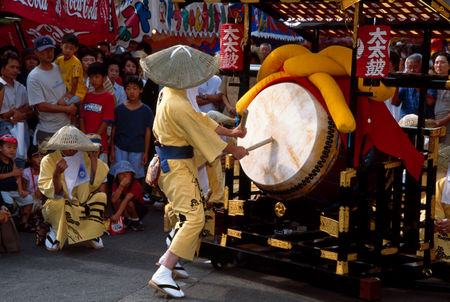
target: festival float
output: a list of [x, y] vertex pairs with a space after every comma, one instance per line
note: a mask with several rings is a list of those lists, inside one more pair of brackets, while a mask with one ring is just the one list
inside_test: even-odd
[[[246, 116], [247, 137], [238, 140], [238, 144], [252, 150], [249, 156], [236, 163], [231, 156], [226, 157], [225, 206], [208, 210], [200, 254], [210, 259], [214, 267], [221, 268], [228, 263], [235, 263], [278, 274], [283, 274], [321, 286], [329, 287], [369, 300], [379, 300], [381, 284], [407, 286], [431, 276], [447, 278], [448, 266], [434, 261], [433, 238], [434, 201], [439, 137], [445, 134], [445, 128], [424, 128], [424, 109], [426, 89], [448, 89], [448, 78], [426, 74], [416, 75], [388, 73], [388, 42], [397, 37], [414, 37], [422, 39], [424, 70], [428, 70], [431, 38], [448, 38], [449, 7], [441, 1], [252, 1], [252, 5], [244, 4], [246, 15], [242, 22], [248, 38], [250, 34], [249, 11], [256, 7], [286, 24], [313, 44], [310, 50], [300, 45], [288, 45], [277, 48], [266, 58], [257, 74], [258, 83], [248, 90], [249, 58], [244, 56], [244, 71], [240, 72], [242, 93], [236, 107], [239, 114]], [[419, 88], [421, 92], [418, 127], [400, 127], [384, 104], [399, 86]], [[352, 38], [352, 48], [334, 45], [324, 48], [319, 47], [320, 36]], [[244, 43], [246, 53], [250, 51], [249, 43]], [[186, 4], [192, 1], [173, 1]]]

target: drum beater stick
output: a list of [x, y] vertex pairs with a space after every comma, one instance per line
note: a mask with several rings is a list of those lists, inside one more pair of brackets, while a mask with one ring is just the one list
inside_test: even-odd
[[268, 137], [270, 138], [264, 139], [264, 140], [257, 143], [245, 149], [247, 149], [247, 151], [251, 151], [256, 149], [269, 143], [272, 143], [274, 141], [273, 137]]
[[242, 130], [245, 130], [246, 120], [247, 122], [248, 111], [249, 110], [245, 109], [242, 114], [241, 121], [238, 127]]

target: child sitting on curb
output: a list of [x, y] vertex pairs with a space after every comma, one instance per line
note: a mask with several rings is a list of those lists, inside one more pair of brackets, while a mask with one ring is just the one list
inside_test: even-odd
[[22, 186], [22, 180], [21, 178], [23, 170], [16, 167], [14, 160], [17, 150], [17, 140], [9, 134], [0, 135], [0, 183], [1, 197], [8, 207], [14, 208], [14, 203], [16, 203], [20, 210], [20, 219], [19, 230], [34, 232], [35, 230], [28, 222], [34, 202], [32, 197]]
[[32, 197], [34, 201], [33, 207], [31, 212], [32, 216], [38, 216], [42, 217], [41, 212], [42, 207], [44, 199], [43, 194], [39, 191], [38, 186], [38, 181], [40, 170], [40, 165], [43, 155], [40, 151], [37, 146], [31, 145], [27, 153], [28, 161], [31, 165], [23, 170], [22, 180], [25, 189]]
[[111, 222], [117, 222], [121, 216], [126, 216], [125, 225], [134, 231], [143, 231], [144, 229], [142, 219], [145, 215], [147, 211], [144, 204], [143, 198], [143, 193], [141, 185], [135, 178], [135, 172], [129, 161], [120, 161], [113, 165], [111, 169], [114, 176], [114, 183], [113, 183], [111, 199], [115, 212], [111, 217]]

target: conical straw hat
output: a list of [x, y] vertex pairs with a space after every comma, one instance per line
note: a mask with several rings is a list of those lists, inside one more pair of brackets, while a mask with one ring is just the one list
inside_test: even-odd
[[140, 60], [141, 67], [151, 80], [158, 84], [176, 89], [185, 89], [195, 87], [210, 79], [217, 71], [220, 66], [220, 58], [212, 56], [190, 47], [181, 45], [176, 45], [158, 52]]
[[42, 148], [45, 150], [68, 150], [91, 151], [97, 151], [98, 147], [82, 132], [74, 126], [65, 126], [59, 130], [51, 137], [47, 143], [44, 143]]

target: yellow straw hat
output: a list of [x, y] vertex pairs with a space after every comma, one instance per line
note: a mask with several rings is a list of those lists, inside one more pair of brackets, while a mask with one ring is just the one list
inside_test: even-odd
[[91, 151], [97, 151], [99, 147], [93, 143], [91, 141], [86, 135], [74, 126], [68, 125], [70, 126], [65, 126], [59, 130], [50, 138], [48, 142], [43, 143], [42, 149], [47, 150], [68, 150]]
[[161, 85], [176, 89], [185, 89], [195, 87], [210, 79], [217, 71], [220, 66], [220, 58], [217, 56], [212, 56], [188, 46], [181, 45], [177, 45], [160, 51], [148, 56], [140, 61], [141, 66], [145, 74], [154, 82]]

